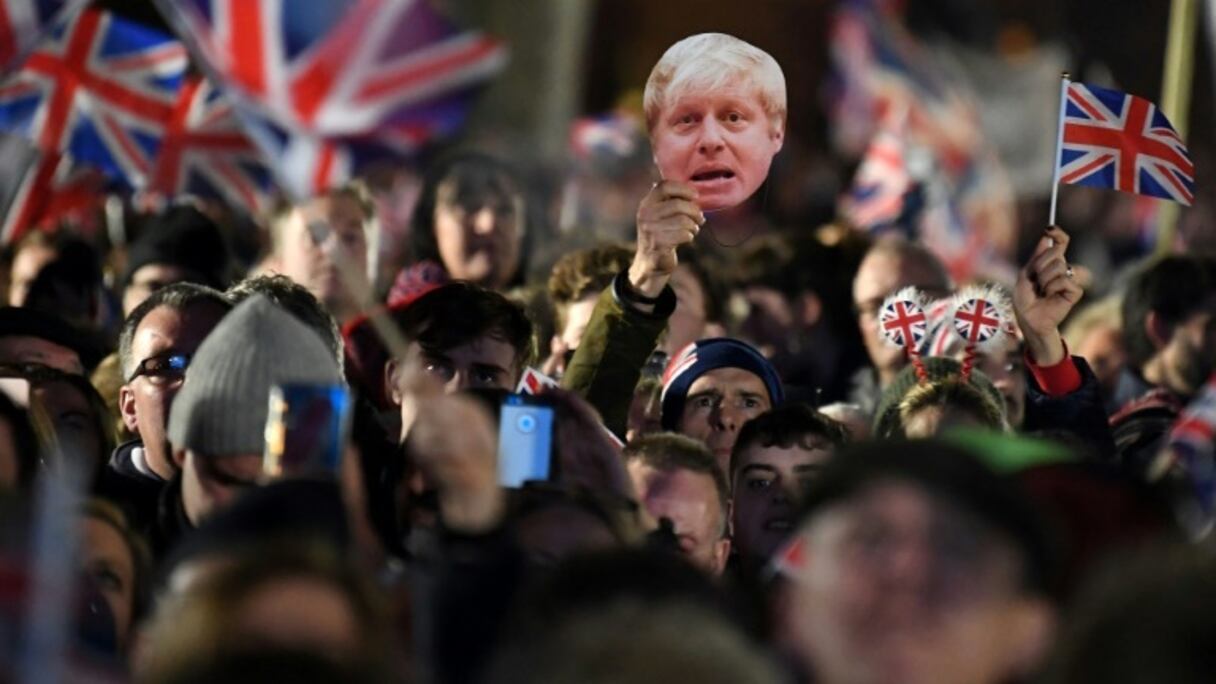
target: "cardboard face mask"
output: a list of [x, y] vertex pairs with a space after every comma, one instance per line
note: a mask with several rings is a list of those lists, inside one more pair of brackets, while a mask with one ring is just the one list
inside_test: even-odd
[[644, 100], [654, 158], [662, 179], [685, 182], [697, 190], [703, 212], [735, 207], [752, 196], [766, 178], [774, 155], [782, 148], [786, 100], [784, 77], [779, 67], [770, 55], [736, 38], [723, 34], [699, 34], [685, 39], [670, 47], [653, 69], [647, 83]]

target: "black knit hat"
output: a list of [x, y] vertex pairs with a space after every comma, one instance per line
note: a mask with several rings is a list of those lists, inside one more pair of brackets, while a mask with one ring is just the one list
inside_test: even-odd
[[128, 286], [137, 269], [150, 264], [163, 264], [179, 267], [189, 272], [191, 281], [222, 290], [229, 284], [230, 257], [228, 247], [217, 225], [194, 207], [179, 205], [170, 208], [153, 218], [145, 228], [140, 238], [133, 243], [128, 251], [126, 268], [121, 281], [123, 287]]

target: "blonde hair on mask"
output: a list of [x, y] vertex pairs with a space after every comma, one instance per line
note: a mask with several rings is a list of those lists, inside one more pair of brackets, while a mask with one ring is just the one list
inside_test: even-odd
[[756, 89], [758, 98], [774, 129], [783, 133], [787, 110], [786, 82], [782, 69], [773, 57], [766, 52], [744, 41], [724, 33], [702, 33], [685, 38], [674, 44], [664, 53], [651, 71], [644, 90], [643, 104], [648, 130], [652, 132], [661, 112], [666, 105], [689, 91], [710, 91], [741, 80], [752, 84]]

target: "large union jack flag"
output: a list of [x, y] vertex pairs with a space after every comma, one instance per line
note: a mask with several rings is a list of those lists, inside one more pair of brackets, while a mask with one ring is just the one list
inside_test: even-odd
[[1194, 166], [1183, 142], [1168, 120], [1152, 102], [1129, 94], [1080, 83], [1069, 83], [1067, 89], [1066, 111], [1062, 136], [1060, 182], [1093, 186], [1168, 199], [1190, 206], [1194, 198]]
[[159, 7], [235, 97], [238, 114], [275, 173], [275, 180], [293, 196], [305, 196], [344, 181], [362, 161], [380, 156], [407, 154], [432, 139], [450, 134], [463, 124], [472, 88], [506, 63], [503, 45], [479, 33], [459, 31], [422, 0], [310, 0], [306, 7], [281, 0], [156, 0]]
[[190, 76], [184, 83], [165, 126], [148, 192], [167, 199], [185, 194], [221, 198], [234, 207], [260, 212], [269, 208], [271, 181], [270, 172], [263, 164], [258, 149], [246, 134], [244, 125], [235, 112], [233, 102], [211, 82], [198, 76]]
[[89, 163], [114, 178], [138, 188], [144, 185], [153, 165], [165, 122], [169, 119], [188, 60], [184, 48], [169, 36], [92, 8], [68, 18], [56, 25], [12, 77], [0, 85], [0, 127], [24, 136], [45, 153], [68, 155], [74, 163]]
[[60, 18], [81, 7], [88, 0], [0, 0], [0, 74], [6, 74], [19, 65], [23, 58], [50, 26]]
[[477, 32], [460, 32], [422, 0], [310, 0], [306, 7], [281, 0], [158, 0], [160, 7], [197, 46], [205, 60], [223, 75], [227, 84], [256, 103], [280, 124], [321, 135], [352, 136], [410, 121], [420, 108], [496, 73], [506, 59], [501, 44]]

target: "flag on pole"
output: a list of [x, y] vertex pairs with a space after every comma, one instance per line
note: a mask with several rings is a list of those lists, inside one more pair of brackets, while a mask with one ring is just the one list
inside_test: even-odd
[[0, 75], [6, 75], [19, 66], [25, 57], [47, 30], [61, 18], [67, 16], [84, 5], [87, 0], [0, 0]]
[[1194, 200], [1194, 165], [1183, 141], [1156, 105], [1145, 99], [1118, 91], [1070, 81], [1067, 85], [1061, 136], [1061, 151], [1058, 170], [1059, 182], [1105, 188], [1171, 200], [1189, 206]]

